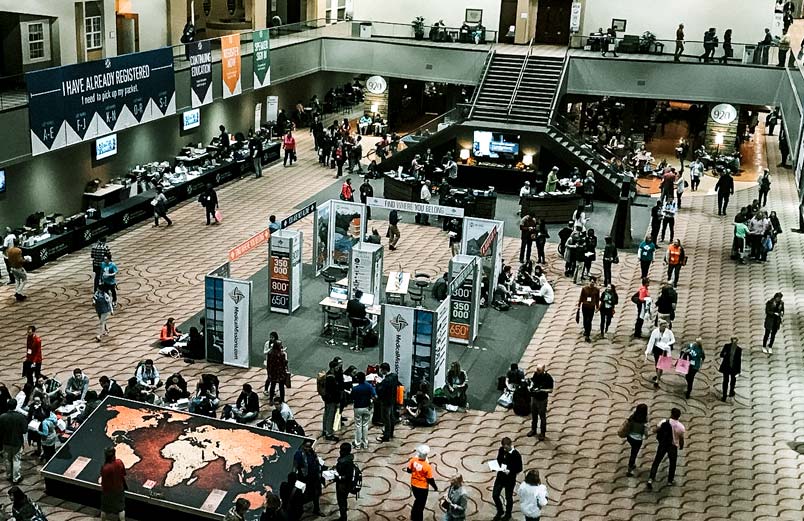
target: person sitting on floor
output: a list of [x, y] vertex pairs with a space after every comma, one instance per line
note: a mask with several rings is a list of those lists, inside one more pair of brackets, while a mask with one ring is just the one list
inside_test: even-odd
[[523, 370], [519, 368], [517, 363], [512, 363], [510, 367], [505, 376], [506, 386], [509, 390], [514, 390], [519, 384], [523, 382], [525, 378], [525, 374]]
[[89, 378], [84, 374], [80, 368], [75, 368], [73, 374], [67, 381], [64, 387], [65, 399], [66, 404], [70, 404], [78, 400], [84, 400], [86, 394], [89, 389]]
[[165, 325], [161, 328], [160, 335], [160, 342], [162, 347], [168, 347], [173, 346], [180, 337], [181, 333], [175, 326], [175, 320], [173, 317], [169, 317]]
[[162, 386], [158, 369], [155, 367], [152, 359], [146, 359], [140, 364], [138, 366], [135, 372], [135, 376], [142, 389], [150, 393]]
[[195, 360], [200, 360], [206, 358], [206, 347], [204, 337], [195, 326], [189, 328], [189, 338], [186, 347], [181, 347], [181, 353], [184, 358]]
[[189, 398], [190, 394], [187, 388], [187, 383], [180, 373], [175, 373], [168, 378], [165, 385], [165, 397], [164, 399], [166, 403], [175, 403], [179, 400]]
[[434, 405], [429, 395], [422, 391], [418, 391], [414, 397], [415, 405], [406, 407], [408, 413], [412, 416], [407, 423], [411, 426], [432, 426], [436, 424], [437, 420], [437, 413]]
[[459, 361], [453, 361], [446, 376], [446, 382], [442, 389], [442, 398], [445, 404], [453, 405], [459, 407], [465, 407], [467, 403], [467, 396], [468, 380], [466, 372], [462, 370]]
[[190, 412], [214, 418], [217, 412], [215, 412], [219, 405], [217, 378], [213, 375], [203, 374], [197, 385], [195, 396], [191, 401], [189, 408]]
[[134, 401], [153, 403], [155, 399], [155, 395], [144, 390], [138, 382], [136, 377], [130, 377], [128, 381], [127, 385], [124, 391], [124, 398]]
[[84, 410], [75, 418], [75, 422], [79, 424], [83, 423], [101, 403], [97, 392], [93, 390], [89, 390], [85, 396], [86, 402]]
[[256, 419], [259, 413], [260, 408], [258, 395], [254, 392], [252, 387], [249, 383], [245, 383], [233, 409], [232, 414], [238, 423], [249, 423]]
[[273, 400], [273, 408], [271, 414], [271, 420], [274, 429], [283, 432], [304, 436], [305, 434], [304, 429], [295, 421], [291, 408], [277, 395]]

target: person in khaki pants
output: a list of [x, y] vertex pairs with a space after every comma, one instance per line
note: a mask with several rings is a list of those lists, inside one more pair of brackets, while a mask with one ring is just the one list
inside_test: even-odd
[[355, 429], [354, 447], [357, 449], [368, 449], [368, 430], [371, 422], [373, 402], [376, 400], [377, 395], [374, 386], [366, 382], [366, 375], [362, 371], [355, 374], [355, 380], [356, 384], [351, 391], [351, 397], [353, 401]]
[[398, 214], [397, 210], [392, 210], [389, 214], [389, 226], [387, 236], [389, 239], [389, 250], [397, 250], [396, 246], [401, 236], [398, 226], [400, 220]]
[[16, 410], [17, 406], [16, 400], [12, 399], [8, 401], [8, 410], [0, 416], [0, 441], [2, 444], [7, 477], [15, 485], [22, 481], [20, 467], [25, 432], [26, 434], [28, 427], [27, 418], [22, 414]]

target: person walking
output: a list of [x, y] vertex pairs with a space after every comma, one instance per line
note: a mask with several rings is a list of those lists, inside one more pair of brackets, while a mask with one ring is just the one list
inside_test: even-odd
[[262, 177], [262, 162], [263, 146], [262, 139], [254, 133], [251, 137], [248, 144], [250, 157], [251, 156], [256, 178]]
[[424, 517], [424, 513], [430, 486], [437, 492], [438, 488], [433, 476], [432, 468], [427, 458], [430, 452], [430, 446], [423, 444], [416, 447], [416, 455], [410, 459], [404, 470], [411, 474], [410, 485], [414, 500], [411, 510], [410, 517], [411, 521], [423, 521]]
[[520, 486], [518, 493], [520, 500], [520, 511], [525, 517], [525, 521], [539, 521], [542, 509], [547, 505], [548, 497], [548, 492], [546, 487], [541, 481], [539, 472], [536, 470], [529, 470], [526, 474], [523, 482]]
[[521, 234], [521, 242], [520, 247], [519, 262], [523, 263], [531, 258], [531, 254], [532, 244], [536, 236], [538, 228], [538, 224], [534, 217], [527, 213], [520, 221], [519, 226]]
[[717, 193], [717, 199], [718, 215], [726, 215], [726, 212], [730, 196], [734, 194], [734, 180], [729, 171], [723, 171], [720, 176], [714, 188]]
[[674, 236], [674, 227], [675, 219], [678, 209], [676, 201], [671, 198], [667, 198], [662, 210], [663, 214], [661, 233], [661, 242], [665, 242], [666, 231], [669, 226], [670, 232], [670, 240], [672, 243]]
[[206, 218], [206, 225], [210, 225], [213, 220], [215, 224], [219, 223], [217, 218], [216, 211], [219, 207], [218, 196], [210, 183], [206, 188], [205, 192], [200, 195], [198, 201], [201, 203], [205, 210]]
[[[501, 444], [496, 457], [496, 461], [500, 470], [497, 472], [493, 487], [492, 496], [496, 509], [495, 521], [504, 520], [508, 520], [511, 518], [513, 506], [513, 496], [517, 475], [523, 470], [523, 466], [521, 454], [513, 446], [510, 437], [505, 437], [501, 440]], [[503, 504], [501, 499], [501, 495], [504, 490], [505, 494], [505, 511], [503, 511]]]
[[101, 265], [107, 255], [111, 259], [111, 251], [108, 245], [107, 245], [105, 237], [100, 237], [92, 247], [90, 253], [94, 278], [93, 292], [97, 290], [99, 285], [101, 282], [101, 276], [102, 274]]
[[702, 340], [700, 337], [685, 345], [680, 352], [680, 359], [688, 360], [689, 364], [688, 371], [685, 377], [687, 384], [687, 388], [684, 396], [689, 400], [692, 390], [695, 377], [702, 367], [703, 362], [706, 357], [702, 344]]
[[771, 184], [770, 174], [769, 169], [765, 168], [762, 176], [758, 179], [759, 195], [759, 202], [762, 207], [767, 206], [767, 200], [768, 194], [770, 190]]
[[659, 368], [659, 362], [661, 357], [672, 357], [672, 347], [675, 342], [675, 338], [671, 329], [667, 327], [667, 322], [661, 321], [651, 334], [645, 352], [645, 359], [647, 360], [649, 354], [652, 354], [655, 364], [655, 370], [656, 374], [653, 378], [654, 388], [658, 390], [663, 370]]
[[372, 406], [377, 397], [377, 394], [374, 386], [366, 382], [366, 375], [362, 372], [357, 372], [355, 376], [356, 385], [351, 389], [351, 398], [353, 403], [355, 430], [354, 447], [358, 449], [368, 449], [368, 431], [371, 421], [373, 411]]
[[656, 245], [650, 236], [646, 236], [644, 240], [639, 245], [638, 252], [638, 257], [640, 261], [641, 273], [641, 278], [648, 278], [649, 270], [654, 258], [654, 254], [656, 249]]
[[288, 377], [289, 371], [289, 365], [287, 353], [282, 341], [279, 338], [277, 332], [273, 331], [269, 334], [269, 339], [264, 345], [264, 352], [266, 363], [266, 379], [264, 393], [268, 396], [270, 401], [273, 402], [277, 385], [279, 389], [279, 396], [282, 402], [285, 402], [285, 382]]
[[676, 41], [674, 55], [674, 61], [679, 62], [684, 50], [684, 40], [685, 36], [684, 31], [684, 25], [683, 23], [678, 26], [676, 33]]
[[689, 166], [690, 170], [690, 183], [691, 191], [696, 191], [700, 183], [703, 173], [703, 165], [700, 160], [700, 158], [696, 158]]
[[618, 264], [619, 262], [618, 251], [611, 236], [606, 236], [604, 240], [605, 242], [603, 254], [603, 266], [604, 280], [603, 285], [608, 286], [612, 281], [612, 277], [611, 270], [612, 264]]
[[450, 481], [450, 486], [442, 499], [442, 503], [445, 508], [445, 512], [444, 521], [464, 521], [466, 518], [466, 512], [468, 504], [468, 495], [463, 485], [463, 478], [461, 474], [456, 474]]
[[643, 277], [642, 284], [635, 294], [631, 298], [632, 302], [637, 306], [635, 326], [633, 338], [642, 338], [642, 327], [645, 322], [651, 323], [653, 316], [653, 303], [649, 293], [649, 279]]
[[672, 323], [675, 318], [675, 312], [677, 307], [678, 299], [677, 293], [670, 283], [665, 281], [661, 283], [660, 293], [655, 302], [656, 319], [654, 323], [658, 325], [658, 321], [663, 321], [667, 323], [668, 328], [672, 329]]
[[[420, 201], [425, 205], [429, 205], [432, 195], [430, 187], [431, 187], [431, 181], [427, 180], [422, 183], [420, 194]], [[418, 214], [420, 220], [420, 224], [425, 225], [429, 225], [429, 215], [427, 212]]]
[[389, 250], [397, 250], [397, 244], [401, 236], [398, 226], [400, 219], [398, 213], [396, 209], [389, 211], [389, 226], [387, 236], [389, 239]]
[[126, 470], [125, 466], [121, 460], [116, 458], [116, 452], [114, 447], [107, 447], [104, 452], [104, 463], [101, 469], [100, 475], [101, 489], [101, 520], [108, 519], [116, 519], [120, 521], [125, 521], [125, 491], [127, 487], [125, 480], [126, 474]]
[[676, 193], [677, 209], [681, 210], [682, 197], [687, 187], [687, 183], [680, 175], [676, 185]]
[[7, 255], [7, 250], [15, 245], [17, 238], [11, 227], [6, 227], [5, 230], [6, 233], [0, 246], [0, 250], [2, 251], [3, 262], [5, 266], [9, 279], [8, 285], [13, 285], [15, 282], [14, 276], [11, 270]]
[[655, 204], [651, 209], [651, 214], [650, 235], [652, 242], [656, 243], [658, 240], [659, 231], [661, 226], [663, 211], [663, 203], [662, 199], [658, 199]]
[[722, 392], [721, 401], [725, 402], [727, 397], [734, 397], [736, 380], [741, 371], [741, 365], [742, 349], [738, 344], [738, 337], [731, 337], [730, 342], [724, 345], [719, 355], [721, 362], [718, 370], [722, 375]]
[[354, 190], [351, 183], [351, 179], [347, 177], [343, 183], [341, 189], [340, 195], [339, 196], [341, 200], [345, 201], [354, 202]]
[[21, 465], [22, 451], [24, 443], [24, 437], [28, 430], [28, 422], [26, 416], [19, 412], [17, 400], [12, 399], [7, 402], [7, 409], [5, 413], [0, 414], [0, 440], [2, 444], [6, 473], [8, 480], [15, 485], [21, 482]]
[[616, 287], [612, 284], [607, 284], [600, 296], [600, 304], [599, 308], [600, 318], [600, 338], [604, 338], [609, 329], [619, 299], [616, 291]]
[[106, 255], [101, 265], [101, 285], [111, 296], [112, 304], [113, 308], [117, 307], [117, 292], [116, 275], [119, 271], [118, 267], [112, 260], [110, 255]]
[[680, 421], [681, 411], [677, 408], [671, 408], [671, 417], [660, 422], [655, 429], [657, 442], [657, 451], [652, 466], [647, 486], [648, 490], [653, 490], [653, 482], [656, 478], [658, 468], [665, 456], [667, 456], [669, 461], [668, 482], [668, 486], [673, 486], [675, 483], [674, 479], [677, 465], [678, 451], [683, 450], [685, 442], [685, 434], [686, 430], [684, 426]]
[[352, 453], [352, 444], [345, 442], [340, 445], [338, 458], [335, 467], [335, 476], [336, 496], [339, 512], [339, 516], [338, 521], [347, 521], [348, 503], [348, 497], [354, 488], [355, 472], [356, 467], [354, 463], [354, 457]]
[[113, 313], [113, 309], [112, 298], [106, 290], [105, 285], [98, 288], [93, 296], [93, 304], [99, 320], [98, 327], [98, 331], [95, 337], [97, 342], [101, 342], [102, 337], [107, 336], [109, 329], [107, 323], [109, 318]]
[[23, 254], [22, 250], [15, 241], [13, 245], [5, 250], [9, 267], [9, 276], [14, 279], [15, 287], [15, 297], [17, 301], [23, 301], [27, 299], [25, 288], [27, 284], [28, 278], [27, 272], [24, 265], [31, 262], [31, 257]]
[[620, 436], [624, 438], [630, 446], [630, 452], [628, 464], [627, 476], [632, 477], [636, 467], [636, 460], [639, 452], [647, 436], [648, 410], [647, 404], [638, 404], [630, 416], [624, 422], [619, 431]]
[[[527, 435], [534, 436], [539, 432], [538, 439], [542, 442], [546, 436], [546, 414], [549, 395], [554, 389], [554, 381], [551, 375], [547, 372], [544, 364], [538, 364], [531, 380], [530, 388], [531, 400], [531, 408], [532, 414], [531, 429]], [[541, 428], [539, 429], [539, 422]]]
[[173, 222], [167, 215], [167, 206], [168, 202], [166, 197], [163, 192], [163, 188], [160, 186], [156, 186], [156, 194], [151, 201], [151, 204], [154, 210], [154, 227], [159, 227], [159, 218], [162, 217], [167, 222], [167, 226], [171, 226]]
[[360, 200], [362, 204], [366, 205], [366, 219], [369, 220], [371, 219], [371, 207], [367, 205], [368, 198], [374, 197], [374, 191], [372, 186], [370, 183], [370, 179], [369, 175], [365, 175], [363, 183], [359, 187], [359, 194]]
[[289, 129], [287, 133], [283, 138], [282, 144], [284, 151], [283, 167], [288, 166], [288, 161], [292, 167], [293, 162], [297, 160], [296, 153], [296, 141]]
[[585, 278], [590, 277], [592, 263], [596, 261], [597, 243], [597, 237], [593, 228], [589, 228], [586, 233], [586, 236], [584, 241], [583, 260], [582, 279]]
[[679, 239], [675, 239], [665, 252], [664, 262], [667, 267], [667, 281], [673, 285], [673, 287], [677, 287], [680, 274], [681, 267], [687, 264], [687, 259], [686, 253]]
[[27, 329], [26, 344], [26, 355], [23, 364], [23, 375], [26, 379], [27, 383], [33, 386], [35, 381], [40, 378], [43, 359], [41, 338], [36, 333], [36, 325], [29, 325]]
[[583, 334], [586, 342], [591, 342], [591, 337], [592, 323], [595, 313], [600, 309], [600, 292], [596, 285], [596, 277], [591, 277], [589, 283], [581, 289], [578, 305], [578, 311], [583, 315]]
[[394, 438], [394, 429], [396, 422], [396, 416], [397, 390], [399, 383], [396, 373], [391, 372], [390, 364], [384, 362], [380, 364], [379, 373], [383, 380], [376, 386], [377, 402], [380, 408], [380, 415], [383, 425], [383, 434], [377, 438], [377, 442], [387, 442]]
[[762, 349], [763, 353], [772, 354], [772, 350], [774, 341], [781, 324], [785, 312], [784, 303], [782, 299], [783, 296], [781, 292], [777, 292], [771, 299], [766, 302], [765, 309], [764, 332]]

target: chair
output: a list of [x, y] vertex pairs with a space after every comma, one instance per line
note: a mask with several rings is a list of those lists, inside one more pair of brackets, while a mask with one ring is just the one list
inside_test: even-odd
[[326, 342], [327, 345], [334, 346], [338, 344], [335, 339], [336, 331], [338, 327], [338, 322], [343, 319], [344, 313], [339, 310], [328, 308], [326, 310], [327, 320], [325, 326], [325, 331], [329, 328], [329, 338]]
[[336, 277], [332, 275], [325, 272], [323, 275], [324, 280], [328, 285], [328, 295], [331, 294], [333, 285], [336, 281]]
[[430, 284], [431, 279], [429, 274], [417, 272], [414, 276], [414, 284], [423, 295], [425, 290]]
[[410, 289], [408, 293], [412, 302], [416, 308], [422, 306], [423, 295], [422, 291], [419, 287], [415, 289]]
[[351, 332], [355, 339], [355, 345], [350, 349], [360, 351], [364, 348], [360, 344], [361, 338], [365, 337], [367, 330], [371, 323], [368, 319], [360, 317], [347, 316], [351, 326]]

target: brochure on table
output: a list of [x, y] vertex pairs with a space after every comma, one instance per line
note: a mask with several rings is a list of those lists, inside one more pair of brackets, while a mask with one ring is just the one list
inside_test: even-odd
[[314, 263], [316, 275], [330, 267], [347, 268], [349, 264], [351, 251], [356, 244], [363, 242], [366, 230], [365, 213], [365, 205], [348, 201], [330, 200], [316, 207], [317, 216], [316, 235], [314, 242]]
[[269, 243], [269, 299], [271, 311], [286, 314], [290, 314], [300, 307], [301, 300], [302, 258], [303, 236], [301, 231], [283, 229], [272, 234]]

